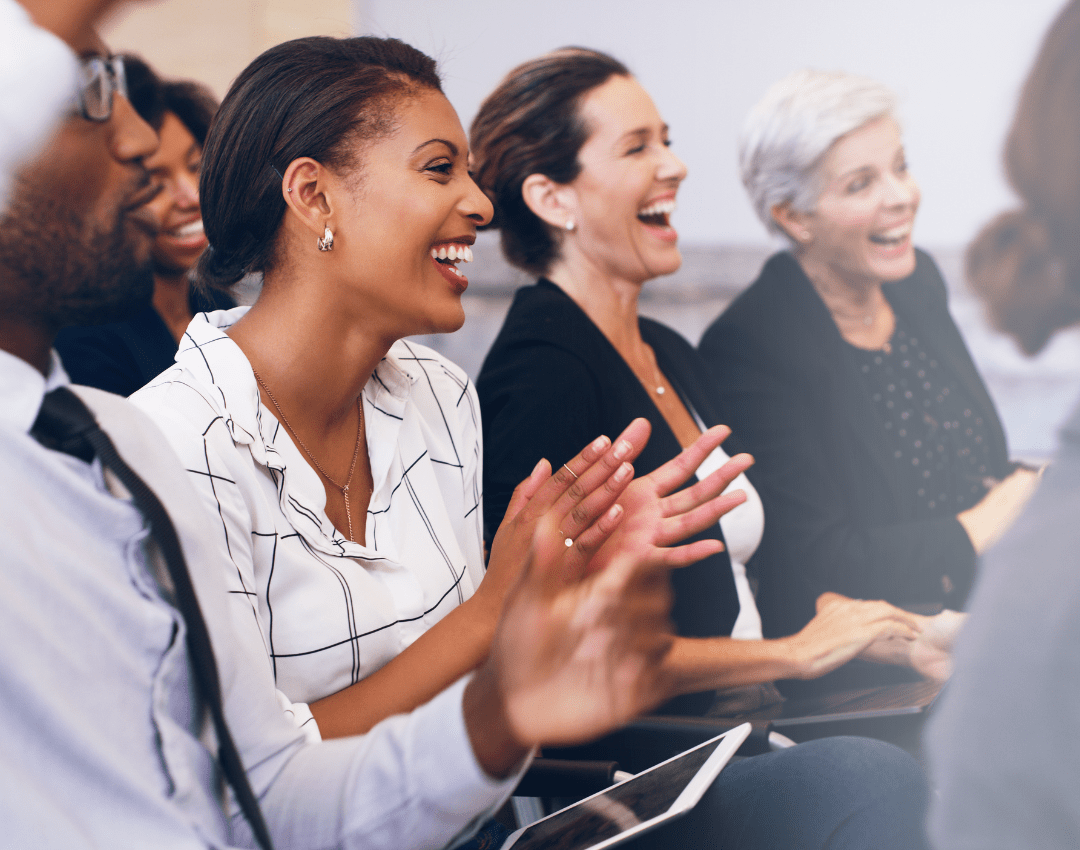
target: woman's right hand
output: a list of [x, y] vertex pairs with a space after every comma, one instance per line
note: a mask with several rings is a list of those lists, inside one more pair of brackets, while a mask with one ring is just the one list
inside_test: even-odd
[[883, 640], [906, 644], [916, 639], [922, 630], [919, 618], [886, 602], [851, 599], [835, 593], [824, 593], [817, 599], [817, 614], [800, 632], [787, 638], [780, 639], [786, 646], [793, 669], [792, 678], [814, 679], [841, 666]]
[[995, 484], [975, 506], [957, 515], [957, 519], [965, 529], [977, 554], [981, 554], [994, 544], [1014, 522], [1028, 502], [1041, 477], [1041, 472], [1019, 467], [1004, 479]]

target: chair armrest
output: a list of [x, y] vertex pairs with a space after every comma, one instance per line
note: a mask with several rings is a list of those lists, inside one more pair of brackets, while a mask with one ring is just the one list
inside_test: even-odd
[[[640, 718], [592, 743], [571, 748], [559, 749], [545, 748], [545, 756], [562, 759], [617, 760], [622, 770], [637, 773], [739, 725], [744, 721], [722, 718], [711, 718], [653, 715]], [[773, 730], [770, 722], [754, 722], [751, 734], [737, 752], [740, 757], [770, 752], [768, 737]]]
[[[689, 717], [666, 715], [648, 715], [631, 722], [622, 730], [629, 734], [649, 736], [673, 748], [672, 756], [743, 724], [745, 720], [727, 718]], [[774, 731], [772, 721], [751, 721], [752, 731], [737, 751], [737, 755], [748, 756], [762, 754], [772, 751], [768, 736]]]
[[533, 762], [522, 778], [514, 792], [514, 796], [535, 797], [571, 797], [579, 799], [589, 796], [615, 783], [614, 775], [619, 768], [618, 762], [610, 761], [557, 759], [538, 756]]

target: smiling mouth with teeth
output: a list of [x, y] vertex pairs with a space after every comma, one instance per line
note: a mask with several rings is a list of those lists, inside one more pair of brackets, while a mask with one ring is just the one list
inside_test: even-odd
[[470, 246], [462, 244], [440, 245], [431, 249], [431, 257], [443, 268], [462, 278], [466, 277], [457, 269], [455, 262], [471, 262], [473, 258], [473, 253]]
[[897, 246], [905, 242], [910, 237], [910, 232], [906, 227], [902, 230], [898, 231], [887, 231], [883, 233], [870, 234], [869, 238], [871, 242], [880, 245], [892, 247]]
[[201, 218], [170, 231], [170, 235], [180, 238], [185, 238], [198, 235], [204, 232], [203, 222]]
[[670, 226], [670, 215], [676, 210], [676, 203], [674, 199], [658, 201], [649, 205], [642, 209], [637, 213], [637, 218], [647, 225], [666, 228]]

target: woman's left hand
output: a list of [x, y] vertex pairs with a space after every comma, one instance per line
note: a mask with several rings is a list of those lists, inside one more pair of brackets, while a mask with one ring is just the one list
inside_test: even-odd
[[515, 489], [505, 516], [493, 540], [486, 575], [474, 598], [478, 604], [487, 604], [493, 617], [497, 617], [507, 592], [520, 574], [533, 541], [534, 531], [542, 518], [551, 515], [565, 549], [561, 557], [567, 574], [575, 575], [581, 572], [587, 559], [614, 525], [623, 509], [613, 506], [633, 478], [632, 462], [646, 445], [651, 429], [647, 420], [637, 418], [613, 442], [601, 436], [552, 474], [548, 462], [542, 459], [528, 478]]
[[738, 476], [754, 463], [750, 454], [737, 454], [705, 479], [688, 488], [676, 491], [697, 469], [704, 460], [730, 433], [730, 429], [721, 425], [707, 430], [690, 446], [669, 462], [631, 484], [617, 502], [626, 512], [623, 520], [589, 565], [593, 569], [601, 569], [624, 547], [632, 547], [653, 563], [671, 568], [685, 566], [723, 550], [720, 540], [708, 539], [677, 546], [683, 540], [717, 523], [719, 518], [747, 500], [743, 490], [722, 493]]

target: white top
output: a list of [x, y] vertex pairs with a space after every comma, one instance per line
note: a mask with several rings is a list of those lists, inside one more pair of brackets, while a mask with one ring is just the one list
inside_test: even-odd
[[[198, 710], [182, 617], [164, 598], [147, 551], [143, 518], [130, 502], [108, 486], [100, 467], [45, 448], [28, 435], [45, 391], [68, 382], [55, 356], [48, 379], [19, 358], [0, 351], [0, 509], [5, 521], [0, 546], [0, 810], [4, 846], [70, 850], [110, 847], [215, 848], [253, 845], [242, 814], [229, 823], [223, 812], [208, 713]], [[165, 502], [179, 536], [210, 634], [220, 672], [226, 717], [277, 846], [297, 848], [369, 848], [440, 847], [485, 818], [509, 793], [517, 777], [497, 784], [485, 776], [473, 756], [460, 707], [464, 680], [410, 714], [389, 719], [365, 736], [312, 745], [279, 708], [260, 632], [250, 614], [228, 604], [223, 578], [230, 568], [221, 537], [204, 533], [215, 524], [158, 429], [123, 398], [84, 388], [76, 388], [125, 459]]]
[[[746, 501], [720, 518], [719, 522], [731, 564], [740, 607], [739, 612], [730, 636], [737, 639], [763, 639], [762, 622], [747, 575], [745, 566], [760, 544], [763, 535], [764, 523], [763, 506], [759, 495], [744, 473], [740, 474], [723, 492], [740, 489], [746, 492]], [[697, 470], [698, 480], [703, 479], [726, 463], [730, 457], [718, 446], [702, 463]], [[694, 412], [699, 428], [704, 431], [705, 427]]]
[[324, 484], [269, 407], [263, 406], [249, 362], [224, 331], [247, 311], [247, 307], [196, 316], [181, 342], [176, 365], [131, 397], [162, 428], [216, 522], [206, 530], [226, 545], [231, 564], [225, 575], [233, 603], [258, 624], [284, 701], [309, 734], [319, 735], [306, 703], [334, 694], [379, 669], [475, 591], [484, 574], [481, 521], [481, 430], [475, 389], [461, 370], [424, 346], [402, 341], [393, 346], [363, 391], [366, 436], [374, 483], [367, 521], [367, 546], [346, 540], [326, 517]]

